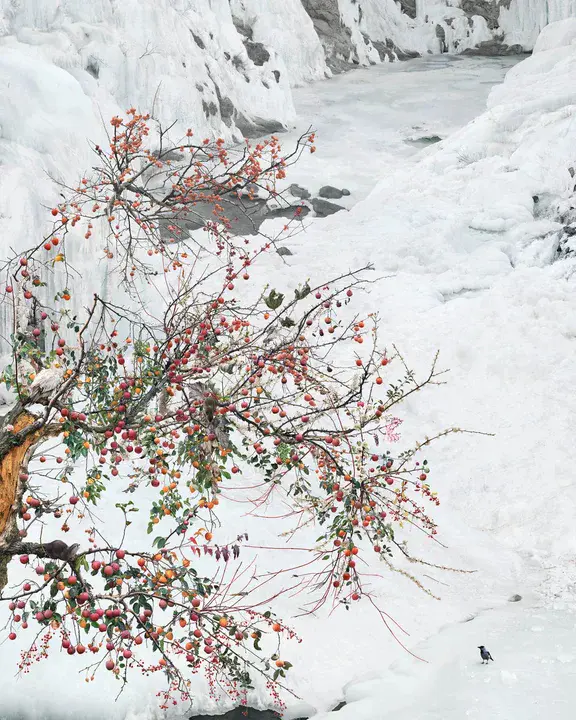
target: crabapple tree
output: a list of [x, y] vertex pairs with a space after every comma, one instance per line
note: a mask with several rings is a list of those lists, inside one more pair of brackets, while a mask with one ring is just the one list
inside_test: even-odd
[[[229, 208], [248, 215], [255, 202], [280, 198], [276, 184], [304, 151], [314, 151], [314, 135], [303, 135], [292, 152], [284, 155], [277, 139], [228, 149], [222, 139], [196, 141], [191, 131], [174, 143], [169, 132], [131, 108], [124, 118], [112, 118], [108, 147], [94, 146], [95, 168], [74, 187], [61, 188], [64, 200], [51, 210], [49, 231], [33, 247], [5, 259], [2, 301], [14, 309], [9, 360], [2, 377], [14, 400], [0, 420], [0, 600], [9, 606], [8, 639], [22, 644], [21, 671], [54, 652], [85, 656], [88, 680], [101, 668], [115, 674], [122, 688], [134, 671], [161, 673], [167, 682], [159, 694], [162, 707], [190, 695], [190, 675], [204, 671], [212, 684], [240, 697], [260, 674], [274, 695], [289, 682], [289, 641], [296, 636], [274, 612], [274, 600], [289, 588], [289, 562], [265, 580], [241, 560], [250, 540], [245, 532], [228, 538], [218, 519], [229, 489], [251, 477], [259, 509], [279, 494], [290, 507], [295, 527], [316, 524], [319, 537], [309, 552], [308, 571], [298, 590], [310, 593], [310, 612], [327, 603], [351, 605], [371, 596], [363, 583], [359, 555], [370, 551], [387, 560], [396, 551], [408, 553], [395, 535], [406, 523], [432, 537], [437, 529], [425, 506], [439, 503], [428, 483], [429, 464], [416, 458], [419, 447], [394, 454], [398, 407], [406, 397], [437, 381], [435, 361], [426, 377], [417, 380], [396, 350], [379, 346], [377, 315], [358, 316], [351, 309], [358, 293], [370, 284], [370, 266], [329, 278], [305, 279], [290, 297], [271, 287], [250, 290], [250, 275], [281, 238], [301, 227], [298, 208], [279, 236], [233, 236]], [[116, 288], [110, 295], [94, 291], [88, 303], [77, 302], [72, 257], [84, 244], [95, 260], [103, 256]], [[120, 484], [125, 494], [113, 507], [123, 521], [111, 528], [100, 513]], [[130, 539], [137, 524], [148, 542]]]

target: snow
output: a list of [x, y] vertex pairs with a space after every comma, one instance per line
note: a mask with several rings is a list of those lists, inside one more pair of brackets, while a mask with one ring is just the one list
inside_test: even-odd
[[[413, 348], [411, 354], [428, 358], [435, 347], [441, 347], [446, 365], [452, 368], [449, 387], [440, 391], [443, 416], [449, 406], [456, 423], [494, 431], [499, 441], [454, 440], [460, 448], [480, 445], [489, 456], [482, 463], [482, 503], [470, 491], [469, 483], [449, 487], [454, 501], [464, 507], [473, 526], [489, 530], [514, 547], [568, 555], [576, 549], [576, 535], [572, 530], [571, 501], [575, 500], [569, 462], [569, 418], [576, 409], [562, 389], [576, 374], [571, 352], [573, 333], [573, 262], [553, 263], [559, 211], [567, 206], [573, 185], [569, 170], [576, 128], [575, 45], [540, 52], [509, 70], [505, 83], [491, 91], [487, 112], [428, 151], [418, 163], [408, 162], [384, 177], [368, 198], [345, 215], [341, 213], [323, 222], [315, 221], [307, 234], [288, 246], [310, 274], [321, 266], [326, 274], [342, 264], [342, 257], [330, 251], [337, 243], [349, 248], [345, 263], [351, 267], [371, 258], [379, 275], [395, 274], [367, 298], [367, 305], [376, 304], [390, 336]], [[429, 422], [439, 420], [431, 406]]]
[[[576, 668], [574, 619], [570, 614], [536, 609], [525, 610], [520, 603], [490, 614], [481, 614], [469, 622], [449, 627], [418, 646], [417, 651], [433, 660], [427, 666], [407, 657], [393, 663], [385, 677], [371, 682], [352, 684], [346, 688], [345, 697], [350, 704], [340, 712], [339, 720], [377, 716], [383, 720], [452, 720], [490, 718], [497, 720], [538, 720], [543, 717], [568, 718], [572, 711], [572, 685]], [[477, 644], [486, 644], [494, 657], [494, 663], [482, 666]]]
[[[406, 351], [409, 362], [423, 369], [437, 347], [441, 349], [443, 364], [451, 369], [448, 382], [425, 400], [408, 404], [404, 417], [408, 435], [429, 434], [450, 424], [494, 433], [494, 437], [455, 436], [430, 451], [444, 506], [441, 525], [448, 532], [449, 558], [458, 546], [460, 568], [467, 552], [479, 553], [466, 567], [485, 564], [477, 580], [449, 582], [458, 598], [446, 623], [442, 610], [424, 609], [407, 588], [402, 603], [389, 585], [384, 596], [393, 616], [411, 628], [410, 648], [430, 662], [427, 667], [403, 656], [398, 662], [389, 642], [378, 641], [370, 628], [371, 654], [364, 655], [364, 633], [357, 631], [351, 646], [338, 637], [337, 657], [354, 664], [358, 674], [381, 675], [364, 686], [348, 685], [354, 704], [340, 712], [351, 717], [459, 718], [484, 715], [504, 718], [571, 717], [570, 688], [574, 673], [574, 603], [576, 534], [573, 521], [576, 496], [572, 470], [572, 424], [576, 402], [568, 389], [576, 382], [574, 261], [553, 262], [560, 214], [568, 205], [574, 184], [569, 172], [576, 132], [576, 45], [566, 43], [572, 36], [571, 21], [547, 29], [537, 53], [509, 71], [505, 83], [492, 91], [485, 114], [424, 153], [418, 161], [406, 160], [385, 175], [373, 192], [348, 213], [310, 222], [308, 230], [291, 243], [290, 273], [278, 259], [271, 270], [283, 274], [282, 292], [297, 284], [303, 272], [310, 276], [374, 262], [377, 275], [388, 277], [365, 298], [365, 310], [377, 308], [388, 337]], [[505, 605], [502, 581], [507, 575], [524, 598], [519, 604]], [[478, 668], [477, 644], [488, 644], [497, 661], [488, 668]], [[321, 686], [326, 672], [317, 666], [313, 679]], [[467, 614], [475, 614], [484, 602], [483, 612], [472, 622], [463, 623]]]
[[544, 51], [567, 46], [576, 43], [576, 17], [565, 22], [559, 23], [553, 23], [546, 27], [540, 34], [534, 46], [534, 53], [539, 53]]
[[[397, 343], [410, 364], [423, 372], [438, 347], [448, 382], [405, 404], [402, 444], [454, 425], [495, 435], [453, 435], [430, 448], [434, 484], [443, 500], [436, 514], [445, 549], [406, 533], [412, 551], [432, 562], [474, 572], [469, 574], [411, 569], [442, 601], [419, 592], [406, 578], [385, 572], [372, 583], [385, 609], [411, 634], [400, 636], [425, 663], [407, 655], [367, 608], [292, 620], [305, 642], [290, 647], [295, 689], [307, 704], [324, 713], [343, 696], [349, 703], [339, 719], [447, 720], [488, 716], [501, 719], [571, 718], [570, 688], [576, 671], [574, 597], [576, 588], [573, 461], [576, 367], [575, 260], [553, 262], [559, 215], [569, 202], [573, 182], [569, 173], [576, 133], [576, 46], [572, 21], [547, 28], [533, 56], [508, 71], [505, 83], [491, 91], [486, 111], [459, 131], [484, 100], [487, 89], [513, 61], [417, 61], [402, 67], [372, 69], [299, 91], [299, 123], [315, 122], [319, 130], [316, 186], [330, 182], [353, 189], [352, 209], [325, 220], [313, 220], [289, 245], [294, 254], [287, 262], [273, 256], [260, 272], [262, 281], [274, 275], [287, 291], [309, 276], [327, 275], [373, 261], [376, 276], [385, 276], [354, 308], [379, 311], [386, 342]], [[63, 178], [79, 170], [87, 160], [86, 140], [101, 133], [96, 107], [108, 112], [129, 102], [111, 77], [96, 88], [80, 65], [75, 2], [56, 3], [42, 16], [4, 4], [4, 20], [13, 31], [0, 47], [0, 158], [0, 218], [5, 254], [9, 246], [25, 247], [42, 223], [42, 203], [49, 205], [54, 192], [41, 170]], [[155, 699], [146, 680], [138, 677], [113, 708], [114, 685], [106, 677], [85, 687], [58, 658], [54, 665], [39, 665], [17, 682], [4, 672], [0, 678], [1, 713], [21, 709], [27, 717], [99, 717], [152, 718]], [[151, 5], [125, 3], [125, 15], [104, 15], [117, 5], [92, 3], [95, 27], [103, 16], [118, 35], [97, 47], [110, 53], [121, 32], [152, 22]], [[278, 545], [278, 525], [239, 515], [234, 503], [222, 516], [230, 538], [250, 525], [251, 540], [260, 545]], [[162, 56], [154, 70], [127, 62], [124, 91], [134, 83], [140, 101], [154, 85], [155, 72], [175, 72], [180, 56]], [[160, 112], [196, 107], [197, 96], [179, 95], [184, 77], [176, 75]], [[222, 21], [231, 38], [214, 53], [236, 44], [226, 2], [206, 3], [206, 23]], [[418, 155], [404, 140], [421, 131], [447, 138]], [[288, 178], [312, 186], [313, 166], [308, 160]], [[298, 613], [303, 598], [283, 598], [278, 611], [288, 618]], [[276, 553], [260, 551], [257, 565], [263, 573], [277, 566]], [[16, 648], [1, 646], [2, 667], [15, 665]], [[477, 645], [488, 646], [496, 662], [482, 668]], [[65, 676], [66, 705], [50, 694]], [[198, 710], [211, 710], [198, 680]], [[313, 528], [297, 538], [302, 547], [315, 538]], [[90, 269], [90, 248], [78, 257]], [[292, 703], [289, 717], [297, 716], [303, 707]], [[519, 603], [507, 602], [514, 592], [523, 596]], [[264, 702], [260, 686], [251, 701]], [[42, 28], [39, 37], [25, 28]]]
[[251, 28], [253, 40], [275, 49], [286, 65], [292, 87], [325, 77], [330, 74], [325, 62], [324, 52], [311, 20], [300, 0], [290, 0], [278, 4], [271, 13], [268, 0], [232, 0], [231, 7], [233, 16], [240, 19], [245, 27]]

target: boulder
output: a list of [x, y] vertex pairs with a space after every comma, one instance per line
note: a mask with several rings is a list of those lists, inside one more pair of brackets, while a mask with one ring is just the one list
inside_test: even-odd
[[515, 55], [526, 54], [523, 48], [520, 44], [515, 44], [510, 46], [496, 39], [495, 39], [479, 43], [476, 47], [466, 49], [460, 54], [471, 56], [488, 56], [486, 57]]
[[320, 197], [330, 199], [339, 199], [343, 197], [344, 193], [343, 191], [331, 185], [327, 185], [320, 188], [319, 193], [318, 193]]
[[311, 202], [314, 211], [317, 217], [326, 217], [333, 214], [345, 209], [344, 207], [320, 198], [314, 198]]
[[245, 40], [244, 43], [248, 56], [256, 66], [262, 66], [271, 58], [270, 53], [262, 43], [249, 40]]
[[311, 197], [311, 193], [305, 188], [297, 184], [291, 184], [289, 188], [290, 194], [301, 199], [308, 199]]

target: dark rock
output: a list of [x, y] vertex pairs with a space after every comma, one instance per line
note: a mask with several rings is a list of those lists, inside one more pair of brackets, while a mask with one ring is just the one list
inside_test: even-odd
[[408, 16], [413, 19], [417, 18], [417, 13], [416, 0], [395, 0], [400, 6], [401, 11]]
[[228, 120], [232, 118], [235, 112], [235, 106], [229, 98], [225, 97], [219, 97], [220, 112], [221, 116], [224, 121]]
[[274, 70], [272, 71], [277, 83], [281, 82], [280, 81], [281, 74], [280, 71], [276, 70]]
[[385, 42], [381, 41], [371, 40], [374, 47], [378, 52], [381, 61], [385, 61], [386, 57], [389, 60], [395, 60], [396, 58], [401, 61], [420, 57], [419, 52], [407, 51], [400, 49], [392, 40], [388, 39]]
[[[239, 199], [232, 194], [220, 199], [219, 203], [230, 223], [230, 234], [249, 236], [258, 234], [262, 224], [265, 220], [281, 217], [291, 220], [302, 219], [310, 213], [310, 208], [300, 205], [289, 205], [271, 210], [267, 206], [266, 199], [255, 197], [250, 198], [246, 188]], [[186, 238], [188, 234], [203, 227], [214, 219], [213, 211], [215, 206], [212, 201], [204, 202], [198, 201], [193, 212], [185, 218], [165, 218], [159, 223], [161, 237], [165, 240], [181, 240]]]
[[100, 70], [98, 61], [94, 57], [90, 57], [87, 63], [86, 67], [86, 71], [96, 79], [98, 79]]
[[522, 600], [522, 596], [518, 594], [514, 594], [509, 598], [509, 602], [518, 602]]
[[348, 189], [344, 188], [342, 190], [342, 195], [345, 196], [350, 196], [351, 194], [351, 193]]
[[281, 256], [290, 256], [294, 254], [287, 248], [285, 247], [280, 247], [275, 251]]
[[436, 135], [429, 136], [424, 136], [417, 138], [406, 139], [404, 142], [410, 145], [416, 145], [414, 146], [424, 147], [441, 142], [442, 138]]
[[235, 55], [232, 59], [232, 63], [236, 70], [240, 72], [244, 70], [244, 62], [241, 56], [239, 55]]
[[332, 710], [332, 712], [337, 712], [346, 706], [348, 704], [344, 701], [340, 701]]
[[317, 217], [326, 217], [345, 209], [344, 207], [320, 198], [313, 198], [311, 202], [313, 209]]
[[229, 125], [230, 127], [232, 118], [235, 112], [235, 106], [229, 98], [222, 96], [219, 87], [214, 82], [214, 88], [217, 98], [219, 104], [220, 114], [222, 119], [228, 127]]
[[191, 33], [195, 42], [199, 48], [203, 50], [205, 49], [205, 45], [201, 38], [197, 35], [191, 30], [190, 31]]
[[265, 219], [271, 219], [279, 217], [287, 218], [291, 220], [296, 219], [302, 219], [309, 214], [310, 210], [306, 205], [292, 205], [285, 207], [277, 208], [268, 212]]
[[266, 135], [286, 131], [285, 126], [277, 120], [269, 119], [265, 119], [257, 117], [248, 118], [242, 113], [238, 113], [234, 119], [236, 125], [245, 138], [257, 138]]
[[249, 40], [253, 40], [253, 29], [242, 21], [242, 19], [233, 16], [233, 23], [235, 27], [239, 34], [243, 35], [245, 37]]
[[269, 52], [262, 43], [245, 40], [244, 43], [248, 56], [256, 66], [263, 66], [271, 57]]
[[[223, 207], [223, 212], [230, 222], [230, 231], [232, 235], [256, 235], [267, 214], [266, 201], [256, 198], [252, 200], [243, 196], [241, 200], [236, 199], [231, 195], [225, 199], [221, 199], [219, 203]], [[213, 202], [198, 202], [193, 211], [187, 218], [166, 218], [160, 222], [160, 232], [163, 239], [175, 238], [184, 240], [188, 234], [203, 227], [214, 219], [213, 211], [214, 207]], [[174, 231], [175, 226], [178, 230]]]
[[344, 193], [343, 191], [333, 186], [328, 185], [322, 187], [319, 191], [319, 196], [323, 198], [332, 199], [339, 199], [343, 197]]
[[311, 193], [305, 188], [297, 184], [291, 184], [288, 190], [289, 190], [290, 194], [294, 196], [303, 199], [308, 199], [311, 197]]
[[495, 39], [479, 43], [476, 47], [466, 49], [460, 54], [471, 56], [485, 56], [489, 57], [496, 56], [505, 56], [526, 54], [522, 46], [518, 44], [510, 46], [496, 39]]
[[280, 714], [273, 710], [257, 710], [249, 707], [241, 706], [223, 714], [217, 715], [200, 715], [190, 716], [190, 720], [280, 720], [281, 716]]
[[485, 18], [487, 24], [490, 29], [496, 29], [498, 26], [498, 21], [500, 14], [500, 4], [491, 0], [461, 0], [461, 8], [465, 14], [471, 17], [476, 15]]
[[324, 48], [327, 64], [333, 72], [341, 72], [349, 68], [350, 62], [358, 64], [359, 60], [354, 47], [351, 30], [342, 23], [338, 0], [301, 0], [304, 8], [312, 20], [319, 38]]

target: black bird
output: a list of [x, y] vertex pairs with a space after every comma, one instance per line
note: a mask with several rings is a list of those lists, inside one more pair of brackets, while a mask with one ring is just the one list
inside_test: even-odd
[[482, 645], [483, 646], [478, 646], [482, 660], [482, 664], [486, 663], [487, 665], [489, 660], [490, 660], [494, 661], [489, 651]]

